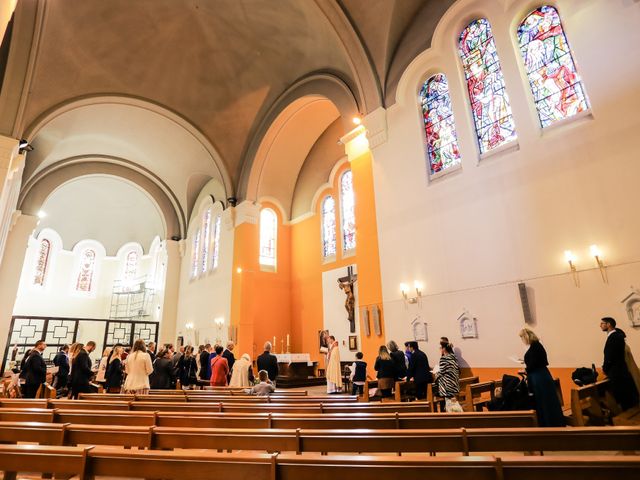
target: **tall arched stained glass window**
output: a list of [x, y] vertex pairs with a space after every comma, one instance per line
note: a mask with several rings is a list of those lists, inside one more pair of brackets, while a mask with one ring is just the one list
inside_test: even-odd
[[40, 243], [40, 247], [38, 252], [38, 256], [36, 266], [34, 280], [34, 285], [43, 286], [45, 281], [48, 265], [51, 248], [51, 242], [46, 239], [42, 239]]
[[96, 254], [94, 250], [90, 249], [85, 249], [81, 254], [80, 270], [78, 276], [76, 286], [76, 291], [83, 292], [90, 292], [92, 288], [94, 274], [95, 270]]
[[522, 21], [517, 31], [520, 48], [534, 98], [541, 126], [546, 127], [557, 121], [570, 117], [588, 109], [589, 107], [584, 88], [576, 69], [570, 48], [557, 11], [553, 6], [542, 6], [532, 12]]
[[341, 221], [343, 246], [343, 251], [349, 251], [355, 249], [356, 245], [356, 232], [355, 209], [355, 197], [354, 193], [352, 171], [348, 169], [342, 176], [340, 182]]
[[336, 255], [336, 222], [335, 201], [332, 196], [327, 196], [322, 203], [322, 235], [323, 257], [330, 257]]
[[427, 151], [431, 175], [455, 166], [460, 163], [460, 155], [457, 141], [457, 137], [447, 80], [445, 74], [436, 74], [427, 80], [423, 85], [419, 93], [424, 123], [427, 147]]
[[220, 241], [221, 219], [221, 215], [217, 215], [214, 224], [212, 260], [211, 268], [214, 270], [218, 267], [219, 259], [219, 245]]
[[136, 251], [130, 251], [127, 255], [125, 261], [125, 267], [123, 276], [125, 281], [129, 281], [134, 280], [137, 274], [139, 256]]
[[472, 22], [462, 31], [459, 42], [459, 50], [465, 74], [473, 115], [480, 153], [484, 153], [516, 139], [515, 127], [503, 76], [490, 24], [487, 19], [482, 18]]
[[259, 261], [261, 265], [276, 267], [277, 243], [277, 215], [272, 209], [266, 208], [260, 212], [260, 250]]
[[200, 263], [200, 272], [205, 273], [208, 268], [209, 250], [211, 247], [211, 217], [212, 215], [211, 208], [209, 208], [204, 212], [202, 231], [203, 229], [203, 236], [201, 248]]
[[191, 278], [197, 277], [198, 273], [198, 260], [200, 245], [200, 240], [201, 232], [199, 228], [195, 234], [192, 241], [192, 257], [191, 274]]

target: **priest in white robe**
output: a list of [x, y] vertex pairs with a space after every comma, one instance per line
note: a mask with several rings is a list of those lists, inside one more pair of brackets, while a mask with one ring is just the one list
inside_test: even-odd
[[342, 389], [342, 377], [339, 347], [339, 343], [333, 336], [329, 336], [329, 349], [327, 353], [327, 365], [326, 369], [327, 391], [328, 394], [340, 393]]

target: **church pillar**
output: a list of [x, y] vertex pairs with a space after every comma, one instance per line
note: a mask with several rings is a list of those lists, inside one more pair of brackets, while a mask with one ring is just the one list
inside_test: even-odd
[[17, 295], [29, 238], [38, 224], [38, 217], [29, 215], [23, 215], [19, 212], [15, 212], [9, 226], [9, 233], [6, 244], [4, 260], [0, 265], [0, 354], [4, 353], [11, 319]]
[[256, 306], [253, 298], [254, 292], [255, 277], [259, 270], [258, 258], [259, 242], [258, 226], [259, 206], [248, 201], [244, 201], [235, 208], [234, 256], [233, 261], [231, 304], [231, 317], [230, 322], [231, 326], [237, 333], [237, 354], [248, 352], [253, 360], [263, 351], [260, 339], [255, 339], [255, 328]]
[[159, 334], [158, 343], [176, 343], [177, 321], [180, 277], [181, 261], [183, 254], [183, 241], [165, 240], [167, 256], [163, 302], [162, 307], [162, 317]]
[[25, 154], [18, 154], [18, 149], [19, 141], [8, 137], [0, 136], [0, 263], [1, 265], [11, 224], [11, 220], [15, 210], [21, 185], [22, 175], [25, 163]]
[[[358, 297], [356, 308], [359, 308], [360, 315], [361, 349], [365, 357], [370, 359], [376, 357], [380, 345], [386, 343], [382, 296], [382, 284], [378, 243], [378, 237], [373, 176], [373, 158], [370, 148], [384, 137], [378, 130], [378, 125], [381, 121], [378, 109], [365, 120], [367, 127], [363, 125], [356, 128], [341, 138], [349, 161], [353, 177], [354, 190], [356, 194], [355, 210], [356, 222], [356, 242], [358, 274]], [[380, 335], [376, 334], [374, 327], [374, 309], [379, 309], [380, 315]], [[363, 323], [366, 319], [362, 313], [365, 308], [369, 311], [370, 335], [366, 336]], [[370, 117], [374, 117], [376, 121], [374, 129], [368, 123], [373, 123]], [[372, 362], [369, 369], [372, 374]]]

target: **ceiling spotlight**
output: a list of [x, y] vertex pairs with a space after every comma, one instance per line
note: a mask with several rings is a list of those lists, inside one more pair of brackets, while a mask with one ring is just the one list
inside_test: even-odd
[[19, 152], [17, 153], [22, 154], [26, 152], [30, 152], [34, 150], [34, 148], [27, 140], [23, 139], [22, 138], [19, 142], [18, 148]]
[[360, 125], [362, 122], [361, 118], [357, 116], [355, 116], [352, 118], [352, 122], [356, 125]]
[[43, 219], [47, 217], [47, 213], [41, 210], [37, 213], [37, 215], [39, 219]]

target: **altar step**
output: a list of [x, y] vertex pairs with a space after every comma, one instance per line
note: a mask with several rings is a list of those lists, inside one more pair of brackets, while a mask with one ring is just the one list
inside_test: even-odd
[[326, 385], [326, 377], [312, 377], [304, 378], [296, 377], [278, 376], [276, 382], [277, 388], [280, 389], [294, 388], [315, 386], [322, 385]]

